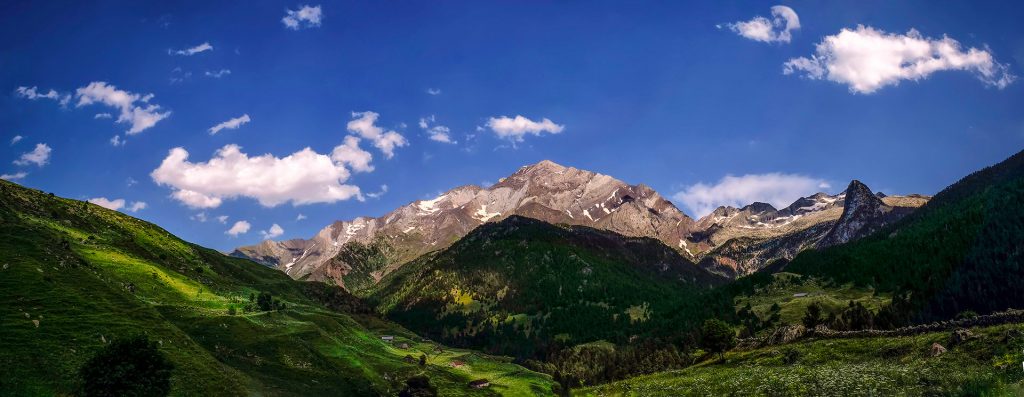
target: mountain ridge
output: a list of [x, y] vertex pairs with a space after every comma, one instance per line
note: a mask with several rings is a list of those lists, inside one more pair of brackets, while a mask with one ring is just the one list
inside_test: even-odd
[[[514, 215], [525, 216], [551, 223], [587, 226], [631, 236], [656, 238], [706, 268], [734, 278], [755, 271], [778, 259], [789, 259], [802, 249], [815, 246], [830, 230], [819, 230], [821, 224], [840, 219], [845, 201], [845, 191], [834, 196], [821, 192], [798, 199], [784, 209], [776, 209], [772, 204], [755, 202], [740, 208], [723, 206], [696, 221], [644, 183], [631, 185], [607, 175], [560, 165], [548, 159], [522, 167], [492, 186], [462, 185], [431, 199], [414, 201], [379, 217], [359, 217], [346, 221], [334, 221], [311, 238], [279, 241], [266, 240], [255, 245], [236, 248], [230, 255], [250, 259], [283, 271], [293, 278], [332, 283], [346, 287], [346, 279], [353, 277], [378, 281], [404, 264], [426, 253], [448, 247], [480, 225], [501, 220]], [[349, 275], [360, 265], [335, 259], [348, 243], [372, 244], [376, 242], [386, 245], [390, 254], [388, 263], [373, 267], [368, 274]], [[728, 244], [737, 249], [735, 237], [758, 245], [774, 238], [795, 240], [773, 254], [744, 265], [742, 259], [726, 255], [717, 259], [715, 250]], [[890, 196], [879, 198], [872, 194], [872, 199], [893, 202], [912, 209], [928, 200], [922, 196]], [[833, 240], [866, 235], [853, 230], [869, 224], [875, 229], [874, 218], [867, 215]], [[804, 232], [816, 227], [813, 234]]]

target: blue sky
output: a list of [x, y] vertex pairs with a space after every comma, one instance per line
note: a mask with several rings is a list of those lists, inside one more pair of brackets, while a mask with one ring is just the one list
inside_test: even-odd
[[[494, 182], [523, 165], [546, 159], [652, 186], [693, 216], [707, 206], [756, 199], [779, 201], [820, 190], [839, 192], [854, 177], [885, 193], [933, 193], [976, 169], [999, 161], [1024, 147], [1024, 83], [1015, 78], [1024, 74], [1024, 8], [1012, 2], [743, 2], [738, 4], [666, 2], [342, 2], [304, 3], [257, 1], [151, 3], [106, 1], [61, 3], [5, 2], [0, 12], [0, 174], [25, 185], [72, 198], [124, 200], [121, 210], [155, 223], [188, 240], [219, 249], [255, 243], [276, 223], [282, 238], [308, 237], [333, 220], [380, 214], [460, 185]], [[784, 5], [798, 17], [799, 29], [791, 25], [786, 12], [772, 13], [774, 5]], [[225, 233], [238, 221], [247, 221], [250, 230], [233, 236]], [[210, 129], [235, 118], [237, 128]], [[210, 160], [225, 147], [231, 148], [220, 162]]]

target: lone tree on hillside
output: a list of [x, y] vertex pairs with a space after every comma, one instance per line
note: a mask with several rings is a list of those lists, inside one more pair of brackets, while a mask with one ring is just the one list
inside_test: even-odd
[[736, 342], [736, 338], [734, 330], [724, 321], [717, 319], [709, 319], [704, 322], [701, 334], [702, 338], [701, 342], [703, 347], [710, 352], [718, 354], [720, 359], [724, 358], [724, 352], [728, 350], [734, 346]]
[[802, 320], [803, 325], [808, 329], [814, 329], [818, 325], [823, 323], [823, 320], [821, 316], [822, 310], [820, 304], [814, 302], [807, 307], [805, 315]]
[[82, 396], [167, 396], [170, 390], [170, 379], [174, 366], [158, 348], [156, 344], [144, 336], [136, 336], [125, 339], [116, 340], [105, 347], [83, 365], [79, 371], [82, 382]]
[[256, 299], [256, 303], [258, 307], [261, 311], [269, 311], [274, 308], [273, 299], [271, 294], [267, 292], [261, 292]]

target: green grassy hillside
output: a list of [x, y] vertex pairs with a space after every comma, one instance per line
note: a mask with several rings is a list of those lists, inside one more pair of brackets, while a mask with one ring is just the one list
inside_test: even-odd
[[838, 283], [851, 282], [880, 291], [909, 296], [914, 321], [927, 321], [950, 318], [964, 311], [988, 312], [1024, 306], [1024, 251], [1021, 247], [1024, 234], [1024, 152], [1020, 152], [1005, 161], [972, 174], [940, 192], [926, 205], [900, 222], [862, 240], [821, 251], [807, 251], [799, 255], [786, 267], [786, 271], [831, 279]]
[[628, 237], [584, 227], [557, 226], [522, 217], [511, 217], [501, 222], [483, 225], [449, 248], [413, 261], [385, 278], [371, 295], [370, 301], [391, 318], [418, 332], [452, 344], [482, 348], [488, 351], [525, 357], [538, 356], [553, 345], [567, 346], [599, 340], [623, 343], [634, 335], [671, 334], [721, 308], [708, 306], [701, 293], [724, 280], [699, 268], [656, 240]]
[[[868, 309], [876, 312], [892, 300], [890, 295], [879, 293], [869, 288], [855, 286], [851, 283], [836, 285], [811, 277], [802, 276], [792, 273], [780, 272], [771, 275], [772, 282], [757, 286], [753, 292], [747, 295], [739, 295], [733, 299], [738, 311], [750, 305], [751, 311], [761, 319], [767, 319], [774, 315], [773, 306], [777, 307], [778, 321], [770, 325], [777, 326], [791, 324], [800, 324], [808, 306], [815, 304], [820, 305], [824, 314], [837, 313], [845, 309], [850, 301], [861, 303]], [[807, 294], [801, 297], [797, 294]]]
[[[809, 340], [782, 346], [773, 346], [747, 351], [735, 351], [727, 353], [724, 360], [710, 359], [685, 369], [638, 377], [623, 381], [575, 391], [574, 396], [835, 396], [1009, 396], [1024, 394], [1024, 375], [1021, 365], [1024, 360], [1024, 326], [1017, 325], [973, 329], [977, 337], [959, 345], [950, 345], [948, 332], [903, 337]], [[930, 352], [931, 343], [939, 343], [950, 350], [934, 358]]]
[[[395, 395], [408, 377], [424, 371], [444, 395], [550, 395], [551, 379], [510, 363], [508, 359], [437, 346], [394, 324], [366, 315], [361, 303], [340, 289], [293, 281], [281, 272], [184, 242], [152, 224], [84, 202], [60, 198], [0, 180], [0, 368], [0, 395], [66, 395], [75, 392], [78, 367], [110, 340], [141, 333], [155, 341], [176, 366], [172, 379], [172, 395]], [[251, 307], [249, 296], [267, 291], [287, 306], [281, 311], [263, 311]], [[476, 378], [490, 378], [493, 387], [478, 391], [465, 385]], [[424, 352], [429, 357], [425, 368], [402, 359], [408, 355], [418, 358]], [[381, 335], [395, 335], [394, 344], [381, 341]], [[454, 369], [451, 361], [462, 361], [466, 364]]]

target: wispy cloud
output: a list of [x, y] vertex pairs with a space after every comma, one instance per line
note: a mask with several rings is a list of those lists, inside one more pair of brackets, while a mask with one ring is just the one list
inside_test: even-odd
[[427, 132], [430, 140], [445, 143], [453, 144], [458, 143], [451, 139], [450, 130], [447, 126], [435, 124], [437, 120], [433, 114], [431, 116], [420, 119], [418, 124], [420, 128]]
[[23, 136], [19, 135], [16, 135], [10, 139], [10, 145], [13, 145], [19, 142], [23, 139]]
[[51, 89], [44, 93], [40, 92], [36, 86], [30, 87], [20, 86], [15, 91], [17, 95], [30, 100], [47, 99], [56, 101], [63, 107], [67, 105], [71, 99], [71, 94], [59, 93], [55, 90]]
[[177, 50], [169, 49], [167, 54], [172, 55], [190, 56], [207, 51], [211, 51], [215, 48], [207, 42], [202, 43], [193, 47]]
[[375, 124], [380, 114], [370, 111], [364, 112], [353, 112], [352, 115], [353, 120], [349, 121], [347, 125], [348, 131], [368, 140], [385, 155], [385, 158], [389, 159], [393, 157], [395, 148], [399, 147], [408, 146], [408, 141], [401, 135], [393, 130], [386, 131]]
[[24, 153], [18, 159], [13, 162], [14, 164], [22, 166], [34, 164], [41, 167], [48, 163], [52, 150], [46, 143], [38, 143], [32, 151]]
[[525, 135], [533, 134], [531, 135], [539, 136], [543, 133], [557, 134], [562, 132], [565, 127], [555, 123], [548, 118], [544, 118], [538, 122], [529, 119], [519, 115], [512, 118], [506, 116], [494, 117], [490, 118], [486, 124], [499, 138], [511, 140], [513, 142], [522, 142]]
[[224, 129], [238, 129], [242, 125], [250, 122], [252, 120], [248, 114], [243, 114], [242, 116], [236, 117], [220, 123], [212, 127], [208, 130], [211, 135], [215, 135], [220, 131]]
[[366, 196], [372, 198], [376, 199], [381, 197], [386, 193], [388, 192], [388, 185], [384, 184], [380, 186], [380, 190], [377, 192], [367, 193]]
[[[752, 40], [771, 43], [772, 42], [790, 42], [792, 37], [791, 31], [800, 29], [800, 22], [796, 12], [791, 8], [786, 6], [779, 5], [771, 7], [772, 20], [761, 16], [757, 16], [748, 21], [742, 21], [733, 23], [725, 24], [729, 29], [741, 36]], [[718, 25], [719, 29], [724, 26]]]
[[26, 172], [15, 172], [17, 173], [5, 174], [0, 175], [0, 179], [6, 180], [9, 181], [15, 181], [20, 180], [26, 177], [29, 174]]
[[305, 28], [319, 27], [321, 25], [322, 13], [320, 5], [313, 6], [303, 5], [297, 10], [286, 10], [286, 14], [281, 20], [285, 27], [292, 30], [297, 30]]
[[204, 73], [206, 77], [219, 78], [229, 75], [232, 73], [230, 69], [219, 69], [221, 70], [213, 71], [207, 71]]
[[433, 88], [427, 88], [426, 91], [427, 94], [434, 96], [440, 95], [442, 93], [441, 89]]
[[167, 111], [161, 112], [161, 106], [149, 103], [154, 96], [153, 94], [141, 95], [118, 89], [112, 85], [102, 81], [91, 83], [84, 87], [78, 88], [76, 92], [79, 100], [75, 107], [80, 107], [97, 103], [118, 109], [121, 113], [115, 122], [120, 123], [127, 123], [131, 126], [127, 132], [128, 135], [136, 134], [154, 126], [162, 120], [170, 116], [171, 112]]

